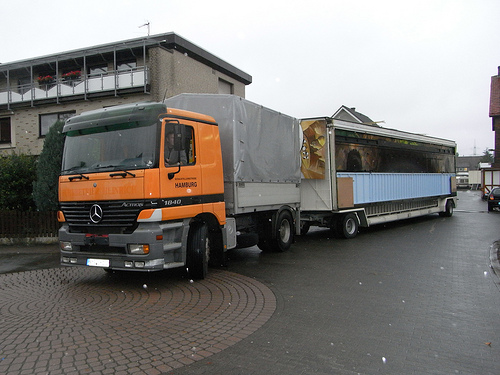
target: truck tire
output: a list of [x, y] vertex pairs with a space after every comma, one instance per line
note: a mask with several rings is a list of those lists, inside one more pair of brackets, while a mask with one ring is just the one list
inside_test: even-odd
[[349, 239], [356, 237], [357, 233], [358, 233], [359, 225], [357, 216], [353, 213], [348, 213], [341, 216], [337, 223], [337, 233], [344, 238]]
[[294, 226], [292, 214], [287, 210], [282, 210], [279, 214], [274, 226], [272, 224], [266, 227], [263, 233], [259, 234], [258, 248], [265, 252], [283, 252], [288, 250], [292, 245], [294, 238]]
[[289, 211], [285, 210], [279, 213], [276, 228], [276, 244], [278, 251], [282, 252], [288, 250], [291, 246], [293, 242], [294, 238], [294, 227], [293, 218]]
[[203, 279], [206, 277], [208, 270], [208, 264], [210, 257], [210, 239], [207, 225], [202, 222], [193, 223], [189, 232], [187, 246], [187, 257], [186, 264], [189, 276], [194, 279]]
[[445, 205], [445, 211], [439, 213], [440, 216], [443, 217], [451, 217], [453, 214], [454, 209], [454, 205], [452, 200], [447, 200], [446, 204]]

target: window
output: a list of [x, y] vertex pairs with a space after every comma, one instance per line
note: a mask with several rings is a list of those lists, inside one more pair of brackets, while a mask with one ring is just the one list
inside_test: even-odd
[[11, 143], [11, 119], [9, 118], [0, 118], [0, 144]]
[[40, 122], [39, 120], [40, 128], [40, 136], [43, 137], [48, 133], [50, 127], [58, 121], [65, 121], [69, 118], [75, 115], [75, 111], [71, 111], [69, 112], [54, 113], [48, 114], [43, 114], [39, 116]]
[[[172, 166], [178, 166], [180, 161], [180, 165], [191, 165], [195, 164], [194, 145], [194, 135], [193, 128], [189, 126], [180, 125], [181, 130], [176, 132], [173, 125], [167, 123], [165, 131], [165, 150], [164, 154], [165, 164], [167, 167]], [[175, 144], [176, 135], [180, 142], [179, 146]], [[174, 127], [178, 128], [179, 124]]]
[[89, 76], [99, 76], [106, 75], [108, 70], [108, 69], [107, 65], [101, 65], [99, 66], [90, 67], [89, 70]]
[[138, 67], [136, 61], [127, 61], [129, 62], [125, 62], [117, 63], [117, 71], [131, 71]]
[[64, 174], [89, 173], [95, 172], [132, 170], [159, 167], [157, 162], [159, 154], [157, 150], [158, 128], [156, 120], [151, 123], [147, 121], [119, 122], [100, 127], [92, 127], [68, 132], [65, 142], [62, 170]]
[[221, 94], [234, 94], [234, 88], [233, 84], [224, 80], [219, 78], [218, 85], [218, 93]]

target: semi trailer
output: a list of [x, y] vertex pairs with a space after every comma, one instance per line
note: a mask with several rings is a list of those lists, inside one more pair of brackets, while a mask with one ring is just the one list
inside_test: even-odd
[[182, 94], [159, 103], [141, 103], [112, 107], [83, 113], [67, 120], [63, 130], [66, 136], [61, 176], [59, 180], [61, 264], [67, 266], [91, 266], [111, 270], [152, 271], [185, 266], [192, 278], [205, 278], [209, 264], [225, 264], [225, 251], [238, 247], [257, 246], [264, 251], [285, 251], [293, 244], [295, 234], [305, 234], [311, 225], [331, 228], [345, 238], [354, 238], [360, 227], [432, 213], [451, 216], [456, 203], [455, 164], [455, 142], [368, 125], [351, 123], [325, 117], [299, 120], [233, 95]]
[[303, 131], [302, 160], [301, 206], [300, 210], [302, 234], [305, 234], [311, 225], [331, 228], [342, 237], [351, 238], [356, 236], [360, 227], [435, 213], [445, 216], [451, 216], [457, 203], [457, 193], [455, 174], [456, 146], [455, 142], [443, 139], [385, 128], [375, 125], [350, 122], [329, 118], [301, 119], [301, 127]]

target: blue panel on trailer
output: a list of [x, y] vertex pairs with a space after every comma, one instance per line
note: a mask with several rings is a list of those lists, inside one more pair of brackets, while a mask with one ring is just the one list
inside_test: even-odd
[[354, 204], [360, 204], [389, 201], [445, 195], [451, 194], [451, 186], [450, 179], [454, 174], [411, 173], [360, 173], [338, 172], [336, 177], [349, 177], [353, 178], [353, 186]]

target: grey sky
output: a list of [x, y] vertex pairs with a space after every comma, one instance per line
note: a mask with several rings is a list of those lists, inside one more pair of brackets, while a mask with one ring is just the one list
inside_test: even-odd
[[414, 1], [390, 0], [310, 1], [278, 0], [236, 2], [227, 0], [197, 1], [150, 0], [136, 1], [55, 1], [38, 3], [25, 0], [4, 2], [0, 30], [1, 35], [0, 62], [8, 62], [147, 35], [147, 28], [139, 26], [149, 21], [151, 34], [173, 31], [253, 76], [253, 82], [247, 89], [247, 99], [295, 117], [331, 116], [342, 104], [354, 108], [377, 121], [385, 121], [382, 126], [456, 140], [461, 155], [482, 154], [485, 149], [494, 147], [494, 135], [488, 115], [490, 80], [500, 64], [500, 0], [424, 0]]

